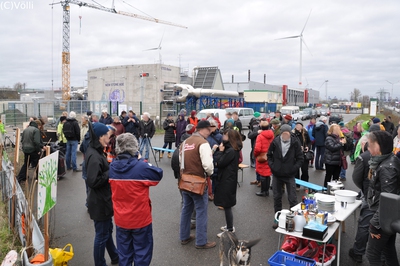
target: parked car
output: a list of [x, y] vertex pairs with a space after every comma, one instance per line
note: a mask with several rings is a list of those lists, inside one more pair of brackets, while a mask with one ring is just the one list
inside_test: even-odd
[[309, 119], [313, 117], [315, 118], [317, 117], [317, 113], [315, 109], [310, 108], [306, 108], [302, 110], [308, 113], [308, 118], [306, 119]]
[[321, 116], [321, 110], [322, 109], [318, 108], [314, 110], [316, 110], [316, 114], [318, 118], [319, 117]]
[[339, 122], [343, 121], [343, 117], [342, 114], [336, 113], [332, 113], [329, 118], [329, 123], [330, 125], [334, 123], [338, 124]]
[[322, 116], [329, 116], [330, 115], [330, 111], [328, 109], [322, 108], [320, 109], [319, 109], [321, 113]]
[[305, 111], [300, 111], [298, 114], [298, 119], [302, 120], [303, 121], [309, 119], [309, 112]]

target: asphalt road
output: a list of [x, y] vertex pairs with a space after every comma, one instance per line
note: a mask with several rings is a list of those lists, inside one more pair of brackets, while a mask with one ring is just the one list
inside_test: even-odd
[[[181, 198], [170, 165], [170, 159], [164, 157], [158, 165], [164, 170], [164, 176], [159, 185], [150, 189], [153, 209], [153, 225], [154, 249], [152, 265], [219, 265], [218, 247], [207, 250], [196, 250], [193, 242], [185, 246], [181, 246], [179, 238], [179, 228], [181, 204]], [[57, 204], [55, 208], [55, 216], [54, 220], [55, 230], [54, 246], [61, 247], [69, 243], [73, 244], [75, 255], [68, 265], [77, 265], [82, 266], [93, 265], [92, 252], [93, 247], [94, 231], [93, 221], [89, 217], [85, 205], [85, 185], [80, 173], [74, 173], [70, 171], [58, 184]], [[248, 183], [256, 178], [254, 168], [244, 169], [244, 180], [237, 192], [237, 205], [233, 208], [234, 222], [237, 236], [241, 239], [252, 239], [261, 238], [260, 242], [252, 249], [251, 265], [268, 265], [268, 259], [277, 251], [279, 235], [272, 228], [274, 217], [272, 192], [269, 197], [258, 197], [254, 194], [260, 189]], [[224, 213], [209, 201], [208, 212], [208, 241], [218, 241], [216, 234], [220, 232], [219, 228], [225, 224]], [[351, 215], [346, 221], [346, 231], [342, 236], [341, 265], [356, 265], [348, 256], [348, 250], [352, 245], [355, 236], [354, 219]], [[316, 171], [313, 167], [309, 172], [311, 182], [322, 185], [325, 171]], [[358, 191], [351, 179], [353, 167], [350, 163], [347, 172], [347, 180], [345, 184], [346, 189]], [[247, 138], [244, 147], [244, 163], [249, 164], [250, 142]], [[152, 138], [152, 145], [159, 147], [163, 145], [163, 135]], [[356, 114], [343, 115], [345, 122], [353, 119]], [[287, 194], [283, 196], [283, 207], [288, 209]], [[298, 195], [299, 201], [304, 192], [301, 189]], [[362, 265], [368, 265], [365, 257]], [[78, 155], [80, 163], [83, 156]], [[107, 262], [110, 263], [110, 258], [106, 256]], [[397, 244], [400, 251], [400, 244], [398, 239]], [[305, 126], [309, 121], [304, 121]]]

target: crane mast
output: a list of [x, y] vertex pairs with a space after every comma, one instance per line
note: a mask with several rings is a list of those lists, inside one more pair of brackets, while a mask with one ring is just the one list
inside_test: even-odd
[[131, 17], [144, 20], [167, 25], [179, 27], [187, 29], [187, 27], [185, 26], [162, 20], [154, 18], [126, 12], [122, 11], [116, 11], [114, 7], [114, 0], [112, 4], [112, 8], [108, 8], [97, 4], [93, 4], [75, 0], [65, 0], [57, 3], [53, 3], [49, 5], [61, 4], [63, 9], [63, 30], [62, 53], [62, 99], [66, 101], [70, 100], [70, 4], [75, 4], [81, 7], [88, 7], [112, 13]]
[[71, 99], [70, 98], [70, 7], [68, 2], [67, 0], [63, 6], [63, 25], [62, 58], [62, 99], [66, 101]]

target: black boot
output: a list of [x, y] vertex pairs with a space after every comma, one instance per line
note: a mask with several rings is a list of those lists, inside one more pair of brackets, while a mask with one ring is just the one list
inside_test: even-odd
[[265, 188], [266, 196], [269, 196], [269, 191], [271, 182], [271, 178], [272, 177], [268, 176], [266, 178], [266, 186]]
[[266, 197], [268, 191], [266, 191], [267, 181], [266, 177], [260, 177], [261, 187], [261, 191], [256, 193], [254, 193], [258, 196]]

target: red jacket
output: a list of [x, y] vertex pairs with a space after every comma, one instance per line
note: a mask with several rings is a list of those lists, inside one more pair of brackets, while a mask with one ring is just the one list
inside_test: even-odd
[[[267, 153], [270, 146], [274, 138], [274, 134], [272, 130], [263, 130], [257, 137], [255, 146], [254, 150], [254, 154], [255, 158], [261, 153]], [[271, 170], [267, 161], [263, 163], [259, 163], [256, 159], [256, 172], [262, 176], [271, 176], [272, 174]]]
[[221, 127], [221, 123], [218, 117], [214, 116], [215, 117], [211, 117], [218, 123], [218, 129], [222, 128]]
[[111, 186], [113, 207], [114, 211], [114, 220], [116, 225], [125, 229], [137, 229], [145, 227], [152, 223], [151, 206], [151, 201], [149, 197], [149, 187], [157, 185], [163, 177], [163, 170], [153, 166], [128, 154], [123, 153], [118, 155], [116, 159], [110, 164], [109, 175], [109, 181]]

